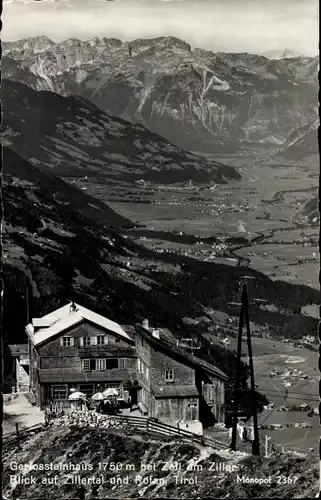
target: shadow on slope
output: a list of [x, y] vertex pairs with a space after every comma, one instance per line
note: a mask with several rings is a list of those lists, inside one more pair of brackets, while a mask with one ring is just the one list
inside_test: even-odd
[[4, 110], [4, 124], [2, 134], [2, 141], [31, 163], [46, 171], [50, 168], [57, 176], [69, 178], [88, 177], [92, 185], [101, 185], [112, 182], [131, 182], [142, 179], [160, 183], [185, 182], [189, 181], [226, 183], [230, 179], [241, 179], [235, 169], [215, 161], [206, 159], [178, 148], [158, 135], [137, 124], [131, 124], [120, 118], [113, 117], [98, 109], [94, 104], [79, 96], [64, 97], [49, 91], [36, 91], [23, 84], [3, 79], [1, 91]]

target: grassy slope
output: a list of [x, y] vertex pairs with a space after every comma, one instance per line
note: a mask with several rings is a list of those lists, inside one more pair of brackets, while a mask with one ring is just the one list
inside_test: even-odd
[[3, 140], [24, 158], [46, 171], [51, 167], [56, 175], [63, 177], [89, 177], [91, 185], [122, 181], [131, 182], [141, 179], [157, 182], [184, 182], [190, 179], [196, 182], [213, 181], [225, 183], [227, 179], [240, 179], [239, 175], [233, 168], [214, 161], [209, 161], [178, 148], [156, 134], [152, 133], [141, 125], [133, 125], [119, 118], [110, 116], [85, 99], [77, 96], [63, 97], [52, 92], [44, 91], [38, 92], [23, 84], [3, 79], [1, 91], [4, 109], [4, 121]]
[[318, 126], [319, 124], [317, 120], [302, 127], [293, 131], [280, 149], [279, 156], [290, 159], [297, 160], [303, 159], [312, 155], [317, 156], [318, 152]]
[[21, 179], [33, 184], [39, 195], [48, 200], [64, 206], [63, 210], [72, 210], [83, 216], [89, 221], [95, 222], [102, 226], [119, 229], [133, 226], [132, 222], [116, 213], [107, 205], [62, 180], [62, 179], [54, 175], [49, 171], [45, 172], [24, 160], [9, 148], [4, 148], [3, 152], [4, 172], [4, 181], [8, 175], [10, 179]]

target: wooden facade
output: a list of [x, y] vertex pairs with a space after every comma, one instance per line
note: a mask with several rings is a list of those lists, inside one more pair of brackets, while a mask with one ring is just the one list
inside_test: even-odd
[[177, 347], [174, 339], [169, 334], [162, 337], [145, 327], [120, 326], [79, 306], [79, 310], [83, 312], [84, 316], [63, 306], [64, 314], [59, 320], [59, 309], [42, 318], [36, 318], [35, 326], [29, 325], [26, 329], [28, 336], [30, 388], [38, 405], [42, 408], [55, 404], [68, 408], [71, 389], [85, 393], [88, 397], [109, 387], [115, 387], [126, 401], [131, 395], [132, 403], [140, 403], [146, 410], [149, 416], [174, 425], [193, 423], [209, 426], [225, 420], [224, 407], [225, 383], [229, 378], [215, 367]]
[[30, 389], [34, 394], [37, 404], [42, 408], [46, 407], [53, 403], [57, 403], [68, 406], [68, 398], [71, 393], [71, 388], [84, 393], [90, 398], [95, 392], [101, 392], [107, 388], [112, 387], [117, 388], [121, 396], [128, 397], [128, 392], [124, 387], [131, 381], [136, 380], [136, 354], [133, 340], [125, 338], [85, 320], [79, 324], [50, 337], [38, 345], [34, 345], [31, 337], [29, 341], [30, 371]]
[[211, 411], [211, 412], [215, 417], [217, 421], [221, 423], [225, 421], [225, 415], [224, 411], [225, 403], [225, 383], [221, 380], [212, 378], [210, 383], [204, 383], [203, 388], [203, 395], [204, 399]]
[[150, 417], [157, 418], [162, 421], [175, 423], [199, 421], [206, 427], [225, 420], [224, 406], [225, 400], [225, 381], [229, 378], [218, 369], [216, 375], [215, 368], [199, 359], [162, 341], [159, 337], [155, 337], [145, 329], [138, 328], [136, 332], [136, 350], [138, 358], [137, 362], [138, 366], [137, 373], [139, 383], [142, 388], [138, 396], [140, 401], [146, 408]]
[[151, 395], [149, 404], [150, 412], [150, 416], [157, 418], [161, 421], [170, 423], [173, 422], [179, 422], [199, 420], [199, 398], [175, 397], [177, 398], [156, 398]]

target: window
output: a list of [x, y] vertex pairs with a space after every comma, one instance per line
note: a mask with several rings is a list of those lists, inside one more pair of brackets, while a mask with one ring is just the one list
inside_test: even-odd
[[170, 370], [165, 370], [165, 381], [168, 382], [173, 382], [174, 380], [174, 370], [168, 369]]
[[120, 343], [121, 342], [119, 338], [115, 338], [115, 343]]
[[97, 345], [101, 345], [108, 344], [108, 336], [104, 335], [100, 335], [98, 336], [97, 337]]
[[86, 371], [90, 371], [90, 360], [88, 359], [84, 359], [83, 362], [83, 370]]
[[198, 400], [195, 398], [191, 399], [190, 399], [188, 403], [188, 407], [197, 407], [198, 405]]
[[82, 365], [83, 371], [92, 371], [96, 370], [96, 360], [94, 359], [83, 359], [82, 361]]
[[68, 398], [68, 390], [66, 385], [62, 385], [60, 386], [58, 385], [54, 386], [56, 385], [52, 386], [52, 399], [55, 400], [63, 400]]
[[60, 345], [64, 347], [69, 347], [74, 346], [74, 338], [70, 336], [63, 336], [65, 337], [61, 337], [60, 341]]
[[100, 359], [97, 359], [96, 362], [96, 370], [97, 370], [101, 371], [106, 370], [106, 359], [104, 358]]
[[90, 346], [91, 344], [91, 337], [87, 336], [88, 337], [83, 337], [83, 346]]
[[144, 374], [148, 379], [149, 375], [149, 369], [145, 363], [139, 358], [138, 359], [138, 372]]
[[116, 358], [110, 358], [106, 359], [106, 368], [107, 370], [112, 369], [118, 369], [118, 359]]
[[100, 358], [96, 359], [83, 359], [82, 361], [82, 365], [83, 371], [103, 371], [113, 369], [119, 369], [119, 360], [116, 358]]
[[94, 388], [93, 384], [80, 384], [79, 387], [79, 391], [84, 393], [87, 397], [91, 397], [94, 393]]

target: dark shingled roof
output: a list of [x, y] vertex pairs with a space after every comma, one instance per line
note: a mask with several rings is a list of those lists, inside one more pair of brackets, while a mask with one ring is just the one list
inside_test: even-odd
[[188, 385], [184, 386], [164, 386], [160, 387], [156, 386], [152, 386], [152, 391], [155, 397], [159, 399], [162, 398], [177, 398], [182, 397], [180, 398], [193, 397], [199, 397], [199, 393], [195, 385]]
[[136, 325], [136, 332], [144, 338], [154, 349], [162, 352], [170, 357], [173, 357], [181, 362], [186, 365], [192, 367], [196, 369], [200, 369], [215, 377], [225, 381], [229, 381], [229, 377], [221, 370], [215, 366], [182, 349], [178, 347], [173, 343], [163, 338], [159, 339], [151, 335], [153, 334], [147, 330], [140, 325]]
[[121, 328], [125, 331], [130, 338], [131, 340], [135, 341], [135, 326], [130, 325], [126, 325], [120, 324]]
[[14, 356], [18, 356], [23, 354], [27, 354], [29, 353], [28, 344], [12, 344], [8, 346], [10, 350], [12, 355]]

